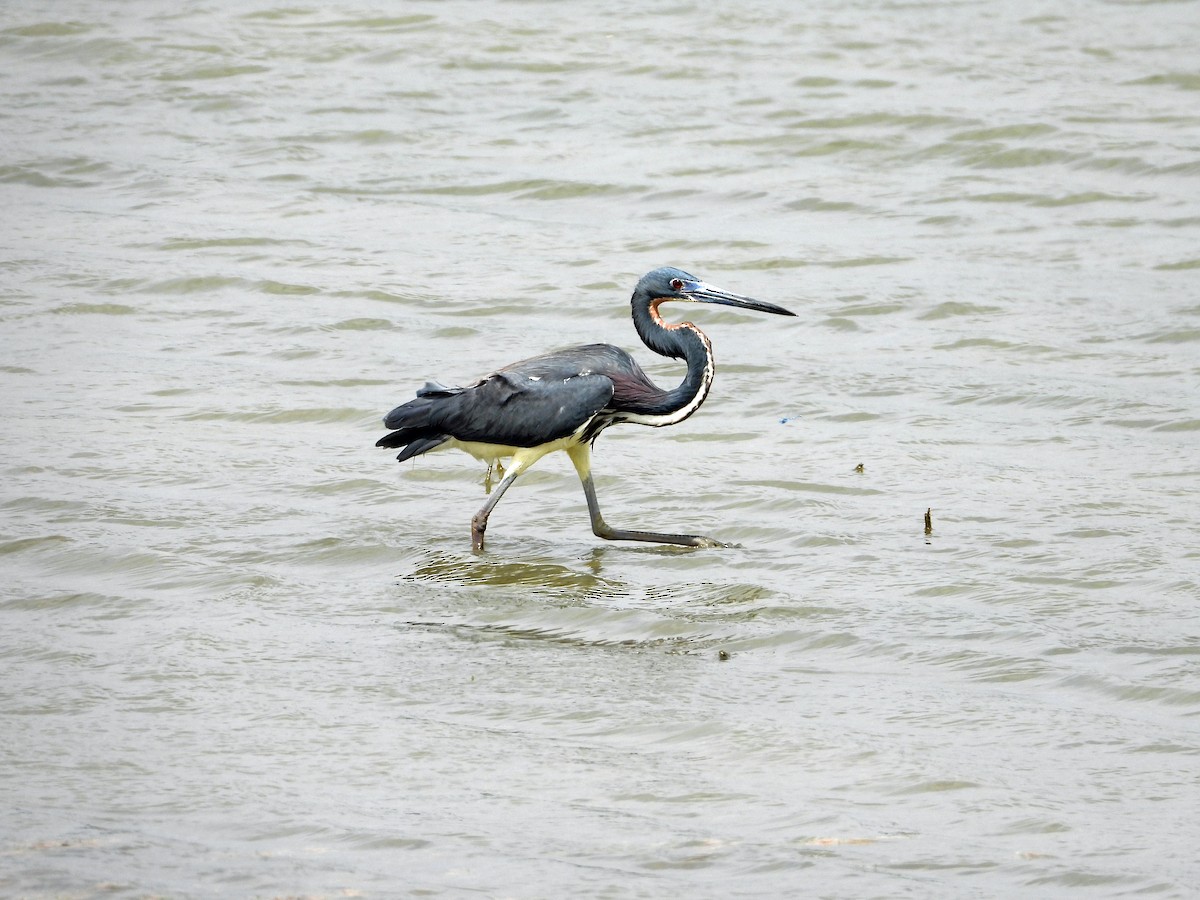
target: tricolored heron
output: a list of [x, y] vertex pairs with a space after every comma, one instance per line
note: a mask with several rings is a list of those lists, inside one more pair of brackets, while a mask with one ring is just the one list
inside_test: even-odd
[[564, 449], [574, 464], [585, 491], [593, 533], [602, 539], [644, 541], [698, 547], [721, 547], [722, 543], [704, 536], [617, 529], [609, 526], [601, 516], [591, 472], [591, 444], [607, 426], [628, 422], [657, 427], [675, 424], [691, 416], [705, 400], [715, 374], [710, 340], [692, 323], [669, 324], [662, 319], [659, 306], [670, 301], [705, 302], [788, 316], [795, 314], [777, 305], [722, 291], [679, 269], [666, 267], [653, 270], [639, 280], [631, 298], [633, 323], [641, 339], [654, 353], [686, 361], [688, 371], [680, 386], [666, 391], [654, 384], [628, 352], [609, 344], [583, 345], [520, 361], [493, 373], [466, 387], [448, 387], [429, 381], [412, 400], [392, 410], [383, 420], [390, 431], [375, 446], [402, 449], [397, 458], [401, 462], [436, 449], [456, 448], [490, 464], [512, 457], [506, 475], [472, 520], [473, 549], [482, 550], [489, 514], [519, 475], [548, 453]]

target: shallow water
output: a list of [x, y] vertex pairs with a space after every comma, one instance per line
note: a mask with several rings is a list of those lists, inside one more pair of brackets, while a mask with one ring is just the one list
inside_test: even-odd
[[[0, 14], [0, 304], [4, 399], [0, 623], [0, 892], [14, 896], [895, 896], [1192, 895], [1199, 880], [1200, 454], [1200, 93], [1200, 3], [685, 4], [591, 8], [538, 2], [256, 7], [209, 1], [184, 4], [66, 2]], [[719, 375], [704, 409], [673, 429], [612, 428], [595, 447], [600, 500], [613, 525], [705, 533], [741, 546], [720, 551], [603, 543], [591, 535], [580, 487], [566, 458], [545, 458], [498, 505], [482, 556], [470, 553], [469, 518], [484, 500], [481, 465], [447, 453], [399, 466], [374, 444], [383, 414], [431, 377], [456, 383], [549, 348], [604, 339], [628, 348], [667, 386], [681, 369], [637, 346], [626, 301], [639, 274], [664, 263], [797, 311], [798, 319], [687, 309], [715, 343]]]

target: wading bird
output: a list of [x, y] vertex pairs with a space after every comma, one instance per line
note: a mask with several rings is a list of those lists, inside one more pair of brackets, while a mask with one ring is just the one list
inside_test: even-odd
[[617, 529], [608, 525], [601, 515], [591, 472], [591, 444], [606, 427], [625, 422], [657, 427], [675, 424], [691, 416], [706, 399], [715, 373], [710, 340], [692, 323], [669, 324], [662, 319], [659, 306], [671, 300], [710, 303], [788, 316], [795, 314], [777, 305], [722, 291], [679, 269], [666, 267], [653, 270], [639, 280], [631, 298], [634, 327], [647, 347], [661, 355], [686, 361], [688, 371], [680, 386], [667, 391], [655, 385], [626, 351], [609, 344], [582, 345], [527, 359], [501, 369], [466, 387], [447, 387], [431, 381], [416, 393], [416, 398], [392, 410], [382, 421], [391, 432], [376, 442], [378, 447], [403, 448], [397, 457], [400, 462], [436, 449], [456, 448], [490, 464], [512, 457], [505, 476], [472, 520], [472, 548], [482, 551], [489, 514], [517, 477], [547, 453], [566, 450], [577, 471], [585, 493], [594, 534], [603, 539], [653, 542], [698, 547], [720, 547], [722, 543], [703, 536]]

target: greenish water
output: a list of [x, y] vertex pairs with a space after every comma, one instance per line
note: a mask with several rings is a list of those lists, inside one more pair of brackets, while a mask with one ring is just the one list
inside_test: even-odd
[[[1200, 744], [1200, 389], [1200, 3], [583, 4], [468, 2], [304, 6], [66, 2], [0, 12], [0, 378], [6, 410], [0, 437], [0, 893], [17, 897], [166, 896], [825, 897], [1190, 896], [1196, 891]], [[714, 342], [719, 372], [705, 408], [673, 429], [613, 428], [595, 446], [599, 496], [612, 525], [707, 534], [741, 547], [719, 551], [602, 543], [591, 534], [580, 484], [561, 453], [524, 475], [492, 515], [486, 554], [470, 553], [469, 517], [483, 503], [483, 467], [463, 454], [437, 454], [401, 466], [374, 445], [382, 415], [430, 378], [457, 384], [551, 347], [604, 340], [629, 348], [661, 384], [678, 383], [680, 368], [637, 345], [626, 301], [639, 274], [664, 263], [798, 312], [796, 319], [685, 309]]]

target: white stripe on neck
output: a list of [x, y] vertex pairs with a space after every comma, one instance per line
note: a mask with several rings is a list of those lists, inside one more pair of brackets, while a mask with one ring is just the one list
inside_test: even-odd
[[711, 345], [706, 335], [689, 322], [671, 327], [678, 328], [687, 328], [700, 338], [705, 350], [705, 362], [701, 377], [701, 383], [694, 397], [682, 407], [672, 412], [664, 414], [646, 414], [624, 413], [620, 414], [618, 421], [657, 427], [672, 425], [683, 421], [695, 412], [702, 404], [708, 395], [715, 373], [715, 368]]

